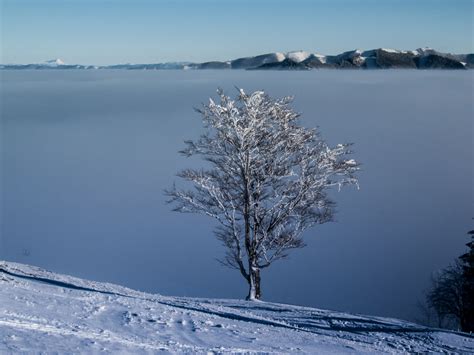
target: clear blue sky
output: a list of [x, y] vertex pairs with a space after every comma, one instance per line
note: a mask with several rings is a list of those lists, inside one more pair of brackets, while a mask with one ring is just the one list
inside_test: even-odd
[[449, 52], [473, 52], [473, 0], [260, 0], [193, 0], [157, 1], [147, 0], [0, 0], [2, 6], [1, 63], [22, 63], [39, 62], [58, 57], [69, 63], [102, 64], [134, 62], [194, 61], [223, 60], [275, 51], [305, 50], [330, 54], [357, 48], [367, 49], [379, 47], [410, 49], [426, 46]]

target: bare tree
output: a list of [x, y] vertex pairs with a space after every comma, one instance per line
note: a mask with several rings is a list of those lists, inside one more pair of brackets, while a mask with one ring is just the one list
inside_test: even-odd
[[471, 238], [470, 242], [466, 244], [469, 248], [467, 252], [461, 256], [451, 265], [437, 273], [432, 279], [432, 285], [426, 297], [428, 307], [436, 312], [439, 327], [448, 328], [459, 328], [464, 332], [474, 332], [474, 229], [467, 233]]
[[185, 141], [186, 147], [181, 153], [187, 156], [199, 155], [211, 165], [207, 170], [184, 170], [177, 175], [195, 186], [190, 190], [173, 188], [167, 192], [175, 211], [205, 214], [215, 219], [219, 224], [215, 231], [217, 237], [227, 249], [221, 263], [239, 270], [249, 285], [248, 299], [252, 300], [261, 298], [260, 279], [260, 270], [268, 267], [275, 261], [287, 257], [289, 249], [300, 248], [305, 245], [302, 238], [303, 232], [314, 225], [331, 221], [334, 211], [334, 204], [327, 194], [329, 188], [358, 183], [355, 174], [359, 169], [359, 165], [354, 159], [344, 159], [350, 153], [348, 144], [339, 144], [332, 148], [323, 141], [316, 129], [303, 128], [298, 123], [299, 114], [290, 107], [291, 97], [273, 99], [260, 90], [247, 95], [241, 88], [235, 101], [218, 89], [219, 103], [210, 99], [208, 104], [197, 110], [201, 114], [206, 131], [197, 141]]
[[462, 316], [460, 320], [461, 329], [466, 332], [474, 332], [474, 230], [467, 232], [471, 239], [466, 245], [469, 249], [467, 252], [459, 257], [460, 262], [462, 265], [462, 271], [463, 283], [462, 287], [463, 309]]
[[457, 260], [453, 264], [442, 270], [435, 275], [432, 280], [432, 286], [427, 295], [427, 300], [428, 306], [436, 312], [438, 320], [438, 326], [441, 328], [458, 328], [463, 315], [464, 306], [463, 289], [463, 269], [461, 264]]

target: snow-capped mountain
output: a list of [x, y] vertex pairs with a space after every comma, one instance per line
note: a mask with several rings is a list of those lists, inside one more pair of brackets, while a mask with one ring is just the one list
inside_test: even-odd
[[302, 62], [308, 58], [308, 57], [312, 54], [304, 51], [295, 51], [293, 52], [289, 52], [286, 54], [286, 58], [294, 62], [298, 63]]
[[74, 64], [76, 65], [67, 64], [60, 58], [48, 60], [42, 63], [24, 64], [10, 64], [0, 65], [0, 69], [8, 69], [13, 70], [30, 69], [36, 70], [47, 69], [97, 69], [97, 66], [86, 65]]
[[65, 65], [64, 61], [62, 59], [58, 58], [56, 59], [49, 60], [45, 62], [45, 65], [54, 66], [58, 66]]
[[183, 298], [144, 293], [112, 284], [95, 282], [50, 272], [35, 267], [9, 262], [0, 262], [0, 353], [131, 353], [135, 354], [163, 352], [176, 353], [308, 353], [337, 354], [352, 353], [474, 353], [474, 337], [464, 333], [428, 328], [400, 320], [360, 315], [273, 303], [236, 300]]
[[286, 53], [279, 52], [269, 53], [251, 57], [246, 57], [225, 61], [210, 61], [202, 63], [180, 62], [141, 64], [122, 64], [102, 66], [67, 65], [60, 59], [51, 60], [41, 64], [10, 64], [0, 65], [0, 69], [117, 69], [140, 70], [189, 69], [256, 69], [268, 70], [272, 69], [285, 70], [307, 70], [319, 68], [342, 69], [390, 69], [394, 68], [413, 69], [467, 69], [474, 68], [474, 54], [459, 54], [443, 53], [428, 47], [411, 50], [401, 50], [386, 48], [363, 50], [358, 49], [344, 52], [336, 55], [325, 55], [318, 53], [312, 53], [300, 50]]
[[253, 57], [249, 57], [239, 58], [231, 61], [231, 69], [245, 69], [249, 68], [258, 67], [268, 63], [280, 62], [286, 59], [286, 55], [280, 52], [275, 52], [277, 53], [272, 53], [264, 54]]

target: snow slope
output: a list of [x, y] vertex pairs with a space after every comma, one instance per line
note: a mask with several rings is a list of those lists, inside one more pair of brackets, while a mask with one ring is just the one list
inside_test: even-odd
[[301, 62], [307, 59], [307, 58], [312, 54], [304, 51], [295, 51], [291, 52], [288, 52], [285, 57], [297, 63]]
[[49, 272], [35, 267], [8, 262], [0, 262], [0, 353], [48, 352], [71, 353], [154, 353], [158, 352], [185, 353], [262, 353], [347, 353], [455, 352], [474, 353], [474, 338], [466, 334], [426, 328], [400, 320], [356, 315], [310, 308], [263, 302], [248, 302], [240, 300], [196, 299], [163, 296], [144, 293], [111, 284], [94, 282]]

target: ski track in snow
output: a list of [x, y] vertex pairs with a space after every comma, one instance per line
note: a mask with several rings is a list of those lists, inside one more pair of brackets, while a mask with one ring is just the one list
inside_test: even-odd
[[42, 269], [14, 263], [0, 262], [0, 353], [93, 353], [97, 352], [114, 353], [268, 353], [374, 353], [438, 352], [457, 353], [474, 353], [474, 338], [466, 334], [427, 328], [400, 320], [377, 317], [363, 316], [304, 307], [262, 302], [249, 302], [237, 300], [183, 298], [148, 294], [110, 284], [94, 282], [48, 272]]

